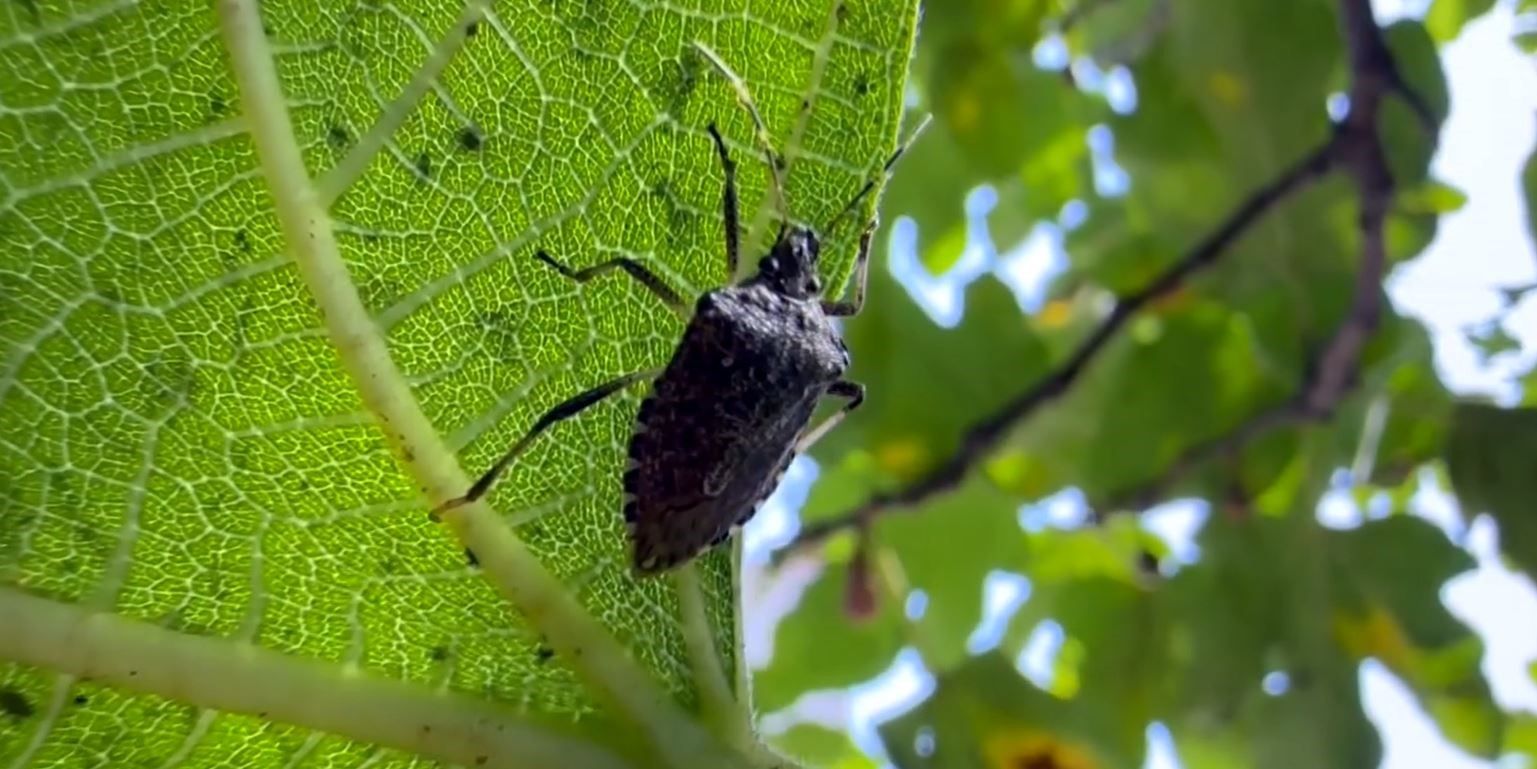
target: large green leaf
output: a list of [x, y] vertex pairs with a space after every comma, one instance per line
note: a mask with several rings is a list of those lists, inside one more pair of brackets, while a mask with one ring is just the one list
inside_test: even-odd
[[[231, 74], [232, 56], [208, 3], [24, 3], [0, 10], [0, 339], [0, 590], [70, 610], [102, 612], [220, 643], [200, 674], [217, 683], [219, 658], [252, 646], [433, 690], [469, 695], [565, 723], [609, 717], [537, 630], [545, 604], [514, 613], [482, 578], [481, 566], [428, 518], [421, 491], [396, 464], [426, 461], [393, 425], [380, 432], [342, 367], [272, 205], [303, 205], [261, 173], [255, 147], [287, 127], [255, 122]], [[326, 5], [267, 1], [259, 9], [278, 75], [303, 163], [328, 197], [347, 158], [362, 158], [361, 175], [333, 207], [337, 246], [366, 311], [427, 417], [476, 474], [550, 405], [614, 376], [663, 363], [681, 322], [622, 275], [577, 288], [531, 258], [538, 247], [577, 267], [625, 253], [643, 261], [688, 295], [724, 283], [719, 166], [702, 127], [718, 120], [741, 162], [744, 220], [755, 214], [766, 185], [745, 113], [689, 41], [706, 39], [747, 80], [779, 145], [789, 142], [805, 96], [815, 104], [794, 162], [788, 197], [798, 220], [827, 222], [893, 147], [916, 11], [912, 2], [868, 1], [765, 5], [721, 16], [707, 4], [650, 6], [605, 2], [495, 8], [474, 24], [441, 3]], [[489, 499], [526, 546], [684, 707], [698, 699], [671, 581], [631, 579], [618, 509], [625, 443], [639, 393], [631, 392], [558, 427], [523, 457]], [[13, 766], [280, 764], [321, 759], [333, 766], [413, 764], [411, 756], [164, 697], [126, 694], [44, 668], [0, 662], [6, 707], [0, 761]], [[702, 560], [709, 616], [728, 667], [734, 653], [729, 557], [721, 551]], [[834, 287], [848, 277], [855, 227], [842, 228], [823, 260]], [[379, 153], [353, 155], [384, 112], [404, 117]], [[448, 67], [403, 105], [389, 105], [437, 55]], [[28, 624], [0, 627], [8, 643]]]

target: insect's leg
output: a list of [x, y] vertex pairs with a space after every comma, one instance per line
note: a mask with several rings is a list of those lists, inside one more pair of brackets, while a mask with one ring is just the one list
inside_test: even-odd
[[783, 161], [773, 149], [773, 144], [765, 123], [744, 81], [718, 54], [702, 42], [696, 41], [692, 44], [727, 81], [734, 91], [738, 101], [748, 114], [754, 126], [756, 140], [764, 152], [771, 181], [772, 189], [782, 222], [787, 221], [789, 217], [782, 169]]
[[736, 280], [739, 256], [739, 225], [737, 191], [735, 181], [736, 166], [729, 156], [728, 150], [715, 124], [711, 122], [707, 127], [716, 147], [724, 172], [724, 189], [722, 202], [726, 252], [728, 271], [727, 278], [731, 283]]
[[463, 496], [444, 502], [431, 512], [434, 519], [447, 511], [480, 499], [492, 486], [505, 469], [541, 434], [555, 424], [576, 415], [633, 383], [656, 376], [659, 372], [655, 370], [647, 370], [618, 377], [579, 394], [553, 407], [538, 419], [532, 427], [484, 474], [477, 480]]
[[659, 298], [671, 309], [681, 315], [686, 314], [687, 307], [682, 297], [657, 276], [640, 263], [626, 257], [619, 257], [579, 270], [574, 270], [556, 260], [545, 251], [541, 250], [536, 253], [536, 258], [551, 266], [565, 276], [580, 283], [584, 283], [598, 276], [616, 269], [623, 270]]
[[925, 115], [907, 139], [903, 141], [886, 161], [878, 174], [868, 180], [837, 215], [833, 217], [821, 231], [824, 235], [830, 235], [843, 218], [853, 213], [861, 200], [875, 189], [877, 183], [888, 178], [896, 164], [914, 142], [920, 137], [931, 121], [931, 116]]
[[861, 384], [845, 380], [840, 380], [831, 384], [826, 395], [846, 398], [847, 402], [837, 411], [829, 416], [820, 424], [803, 434], [797, 441], [795, 447], [796, 453], [802, 453], [806, 451], [846, 417], [850, 413], [861, 405], [865, 396], [865, 387]]
[[[862, 308], [867, 283], [869, 254], [873, 235], [878, 223], [872, 219], [861, 235], [853, 280], [854, 295], [849, 302], [822, 302], [822, 308], [826, 314], [832, 316], [849, 316], [857, 314]], [[888, 177], [897, 162], [930, 123], [930, 116], [925, 116], [907, 139], [903, 141], [883, 165], [879, 174], [868, 181], [822, 231], [824, 235], [829, 235], [843, 218], [854, 212], [859, 202], [876, 187], [877, 182]]]
[[854, 268], [853, 285], [853, 295], [850, 301], [823, 301], [821, 305], [824, 313], [830, 316], [852, 316], [860, 312], [865, 298], [868, 276], [869, 259], [872, 239], [878, 223], [873, 219], [861, 235]]

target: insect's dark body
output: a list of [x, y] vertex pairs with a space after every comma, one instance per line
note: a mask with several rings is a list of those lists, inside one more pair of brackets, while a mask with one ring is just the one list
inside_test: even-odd
[[762, 276], [702, 295], [673, 357], [640, 407], [629, 449], [629, 468], [624, 475], [625, 515], [634, 542], [636, 567], [643, 572], [668, 569], [723, 541], [735, 526], [745, 524], [777, 486], [818, 403], [849, 366], [848, 350], [818, 300], [781, 293]]

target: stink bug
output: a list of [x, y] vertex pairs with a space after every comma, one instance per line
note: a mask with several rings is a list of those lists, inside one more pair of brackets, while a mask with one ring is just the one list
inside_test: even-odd
[[[778, 485], [793, 456], [806, 450], [864, 400], [864, 386], [842, 378], [851, 359], [832, 318], [857, 314], [863, 305], [874, 220], [860, 234], [851, 301], [824, 300], [817, 268], [822, 240], [814, 230], [790, 223], [780, 171], [781, 162], [769, 144], [763, 122], [742, 80], [712, 50], [695, 44], [730, 83], [752, 120], [767, 161], [781, 222], [775, 242], [750, 277], [737, 281], [739, 225], [734, 161], [714, 123], [707, 128], [724, 173], [722, 204], [728, 285], [700, 295], [690, 312], [683, 297], [642, 264], [624, 256], [574, 270], [540, 249], [535, 257], [568, 278], [583, 283], [615, 270], [622, 270], [688, 321], [667, 367], [621, 375], [550, 408], [463, 496], [443, 503], [434, 515], [481, 498], [506, 468], [545, 430], [639, 381], [655, 380], [636, 417], [623, 482], [625, 519], [632, 545], [633, 567], [639, 575], [656, 574], [686, 562], [723, 541], [750, 518]], [[829, 233], [886, 175], [927, 122], [927, 118], [823, 230]], [[813, 410], [825, 395], [843, 399], [842, 407], [812, 428]]]

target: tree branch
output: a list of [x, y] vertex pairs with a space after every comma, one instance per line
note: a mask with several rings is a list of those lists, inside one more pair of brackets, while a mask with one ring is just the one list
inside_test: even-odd
[[1216, 228], [1181, 258], [1138, 290], [1119, 299], [1112, 310], [1061, 366], [965, 432], [959, 450], [911, 486], [896, 492], [877, 495], [845, 515], [807, 526], [792, 544], [792, 548], [807, 545], [845, 529], [865, 525], [883, 512], [912, 506], [957, 486], [976, 463], [985, 457], [1009, 431], [1042, 406], [1065, 394], [1104, 348], [1139, 310], [1181, 289], [1192, 276], [1215, 265], [1232, 244], [1276, 206], [1330, 170], [1335, 160], [1335, 143], [1331, 140], [1300, 159], [1269, 183], [1255, 191]]
[[1386, 47], [1367, 0], [1340, 0], [1341, 20], [1351, 68], [1350, 112], [1329, 139], [1248, 197], [1187, 254], [1140, 289], [1119, 299], [1111, 312], [1061, 366], [966, 431], [958, 451], [904, 490], [879, 494], [839, 517], [808, 525], [789, 547], [802, 548], [846, 529], [868, 527], [879, 515], [913, 506], [957, 486], [1017, 425], [1069, 390], [1098, 355], [1135, 314], [1148, 305], [1179, 290], [1192, 276], [1216, 264], [1238, 239], [1275, 207], [1329, 172], [1342, 169], [1354, 179], [1360, 201], [1361, 262], [1351, 311], [1319, 358], [1312, 377], [1297, 398], [1257, 417], [1226, 436], [1196, 447], [1174, 464], [1193, 466], [1212, 455], [1224, 453], [1273, 428], [1299, 420], [1325, 418], [1351, 386], [1362, 349], [1377, 326], [1381, 310], [1381, 281], [1387, 260], [1383, 228], [1394, 187], [1375, 127], [1381, 102], [1390, 93], [1404, 94], [1418, 114], [1435, 121], [1422, 101], [1409, 95]]
[[1350, 111], [1336, 133], [1341, 168], [1350, 176], [1357, 190], [1361, 256], [1350, 308], [1338, 330], [1310, 367], [1309, 375], [1293, 398], [1258, 414], [1224, 435], [1191, 447], [1173, 462], [1162, 477], [1135, 492], [1111, 503], [1113, 507], [1143, 508], [1163, 497], [1178, 481], [1213, 458], [1235, 455], [1250, 442], [1281, 427], [1325, 421], [1355, 386], [1362, 352], [1381, 321], [1383, 282], [1386, 265], [1385, 222], [1393, 199], [1394, 184], [1377, 131], [1380, 108], [1385, 97], [1396, 94], [1405, 99], [1422, 119], [1437, 130], [1440, 120], [1408, 89], [1398, 73], [1372, 15], [1369, 0], [1340, 0], [1342, 29], [1346, 39], [1351, 68]]

